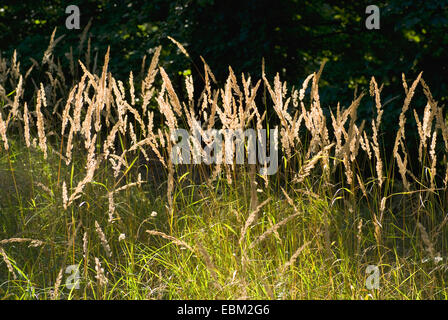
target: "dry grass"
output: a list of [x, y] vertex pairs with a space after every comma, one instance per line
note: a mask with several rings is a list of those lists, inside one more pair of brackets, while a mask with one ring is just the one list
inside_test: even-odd
[[[115, 258], [117, 248], [107, 240], [107, 233], [119, 232], [120, 246], [128, 241], [128, 228], [145, 225], [152, 209], [145, 213], [147, 219], [140, 222], [125, 220], [131, 210], [132, 195], [150, 183], [153, 171], [164, 176], [156, 187], [163, 190], [169, 231], [147, 230], [148, 234], [162, 237], [200, 257], [211, 275], [215, 288], [220, 292], [237, 283], [247, 283], [247, 279], [239, 279], [234, 273], [230, 281], [217, 258], [205, 248], [212, 244], [191, 244], [172, 235], [182, 230], [176, 220], [189, 219], [178, 203], [184, 197], [183, 189], [199, 185], [193, 173], [198, 173], [200, 183], [217, 189], [233, 187], [235, 195], [248, 194], [250, 205], [233, 208], [237, 215], [239, 232], [228, 226], [237, 237], [233, 240], [241, 250], [242, 270], [235, 266], [233, 260], [228, 263], [241, 272], [250, 272], [254, 251], [276, 238], [280, 246], [285, 245], [279, 232], [292, 224], [308, 219], [314, 237], [289, 238], [296, 249], [276, 266], [282, 275], [290, 270], [315, 241], [317, 250], [324, 248], [326, 259], [333, 259], [335, 242], [344, 238], [339, 219], [352, 224], [354, 249], [358, 256], [363, 254], [364, 232], [373, 234], [380, 262], [388, 252], [383, 250], [388, 245], [386, 222], [395, 211], [414, 210], [413, 224], [420, 232], [427, 253], [435, 260], [437, 242], [429, 235], [444, 233], [439, 211], [447, 207], [445, 195], [448, 181], [448, 130], [442, 109], [438, 107], [420, 73], [409, 88], [403, 75], [405, 97], [399, 119], [391, 157], [384, 157], [381, 90], [373, 76], [370, 82], [370, 94], [374, 99], [376, 115], [369, 128], [357, 119], [357, 110], [363, 102], [364, 94], [357, 96], [348, 108], [337, 107], [328, 120], [321, 105], [318, 89], [324, 66], [306, 78], [300, 90], [292, 89], [276, 75], [272, 84], [264, 73], [258, 82], [244, 75], [237, 77], [231, 68], [224, 86], [220, 89], [212, 72], [204, 60], [203, 90], [196, 102], [192, 76], [185, 77], [186, 100], [181, 99], [164, 67], [159, 66], [160, 47], [156, 48], [146, 73], [140, 79], [131, 72], [126, 84], [115, 78], [108, 70], [110, 48], [105, 54], [103, 67], [97, 75], [91, 67], [89, 37], [85, 62], [74, 63], [72, 51], [68, 54], [71, 73], [79, 66], [82, 72], [79, 82], [72, 84], [67, 83], [60, 68], [54, 61], [53, 49], [61, 37], [55, 39], [55, 29], [41, 63], [50, 69], [47, 78], [34, 89], [34, 101], [24, 101], [24, 94], [33, 75], [33, 67], [22, 76], [15, 52], [8, 67], [5, 60], [0, 61], [0, 98], [4, 103], [0, 112], [0, 134], [3, 144], [1, 153], [7, 155], [18, 201], [23, 215], [23, 205], [12, 164], [10, 151], [23, 139], [28, 155], [40, 154], [42, 163], [56, 162], [56, 173], [40, 184], [47, 187], [47, 194], [55, 194], [54, 202], [68, 227], [66, 234], [75, 246], [77, 221], [83, 221], [82, 254], [87, 275], [90, 241], [87, 230], [94, 228], [108, 259]], [[205, 132], [209, 128], [238, 130], [267, 128], [266, 124], [279, 129], [281, 165], [276, 176], [255, 175], [256, 165], [237, 165], [225, 161], [236, 157], [236, 148], [225, 145], [223, 152], [214, 155], [217, 159], [216, 164], [204, 164], [195, 157], [193, 163], [175, 167], [170, 157], [174, 142], [171, 135], [179, 127], [200, 134], [203, 144], [193, 137], [189, 142], [196, 155], [204, 155], [215, 140]], [[420, 83], [427, 100], [422, 120], [414, 108], [413, 113], [419, 136], [418, 161], [420, 168], [410, 168], [409, 163], [413, 156], [406, 149], [406, 116]], [[0, 253], [9, 273], [16, 279], [16, 272], [3, 246], [11, 242], [45, 245], [42, 241], [18, 237], [0, 241]], [[272, 200], [283, 196], [290, 215], [284, 216], [276, 211], [269, 219], [258, 215]], [[112, 280], [96, 255], [94, 269], [98, 286], [105, 289]], [[101, 211], [107, 219], [100, 223], [89, 215], [99, 205], [97, 200], [107, 202], [107, 208]], [[263, 107], [256, 104], [262, 84], [271, 98]], [[218, 190], [206, 197], [189, 196], [191, 207], [209, 197], [218, 202]], [[53, 298], [59, 297], [61, 282], [61, 270], [56, 279]], [[188, 53], [180, 43], [170, 38], [188, 58]], [[15, 91], [13, 100], [6, 93], [12, 84]], [[318, 210], [315, 220], [309, 218], [305, 213]], [[413, 239], [407, 225], [402, 224], [403, 232]], [[336, 210], [344, 211], [343, 218], [332, 216]], [[311, 87], [308, 103], [305, 92], [310, 83]], [[88, 196], [96, 188], [103, 188], [94, 196]], [[393, 207], [393, 199], [401, 199], [398, 207]], [[323, 209], [309, 209], [305, 203], [314, 205]], [[272, 193], [274, 185], [283, 192]], [[249, 294], [245, 289], [237, 291], [245, 296]], [[162, 119], [162, 125], [155, 124], [155, 119]], [[70, 260], [76, 261], [74, 248]], [[80, 47], [87, 38], [85, 30]], [[243, 181], [248, 175], [248, 185]], [[161, 166], [151, 166], [155, 162]]]

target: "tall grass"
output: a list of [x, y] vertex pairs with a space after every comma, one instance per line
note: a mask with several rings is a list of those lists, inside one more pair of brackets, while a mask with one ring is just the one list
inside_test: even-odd
[[[97, 56], [91, 71], [89, 53], [76, 65], [70, 51], [71, 76], [81, 69], [79, 80], [70, 82], [51, 53], [58, 40], [54, 33], [41, 63], [36, 62], [23, 76], [16, 56], [0, 60], [0, 136], [3, 143], [0, 153], [0, 295], [6, 299], [424, 299], [447, 298], [447, 236], [448, 130], [442, 109], [433, 97], [421, 74], [409, 83], [403, 75], [404, 99], [397, 132], [382, 132], [381, 124], [383, 116], [382, 88], [372, 76], [369, 95], [374, 99], [376, 115], [370, 124], [357, 119], [357, 109], [366, 99], [363, 92], [346, 108], [338, 105], [329, 119], [320, 103], [319, 82], [324, 66], [307, 77], [300, 89], [290, 87], [277, 76], [271, 81], [264, 73], [258, 81], [244, 74], [239, 77], [229, 67], [229, 75], [223, 87], [219, 87], [206, 61], [201, 79], [185, 76], [185, 100], [176, 90], [164, 68], [159, 63], [160, 47], [156, 49], [149, 65], [139, 77], [131, 72], [127, 81], [115, 79], [108, 69], [110, 50], [106, 52], [102, 69], [96, 73]], [[200, 132], [203, 144], [191, 137], [190, 145], [201, 153], [214, 142], [205, 129], [259, 129], [276, 127], [279, 133], [280, 166], [276, 176], [260, 175], [256, 164], [225, 164], [225, 154], [235, 157], [235, 148], [214, 156], [224, 159], [220, 164], [199, 163], [175, 165], [169, 155], [175, 142], [170, 135], [179, 128]], [[406, 143], [406, 125], [412, 112], [420, 140], [418, 154], [408, 154]], [[421, 87], [427, 101], [422, 120], [412, 106], [412, 98]], [[366, 287], [369, 264], [379, 268], [379, 288]], [[79, 289], [70, 287], [68, 265], [79, 269]], [[384, 139], [395, 141], [392, 155], [385, 154]], [[195, 93], [194, 81], [202, 81], [203, 92]], [[172, 39], [187, 56], [185, 48]], [[417, 158], [418, 167], [409, 166]], [[39, 75], [39, 84], [32, 77]]]

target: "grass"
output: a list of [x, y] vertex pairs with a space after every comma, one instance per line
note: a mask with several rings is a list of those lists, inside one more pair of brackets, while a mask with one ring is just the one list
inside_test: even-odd
[[[48, 184], [49, 191], [28, 183], [28, 192], [35, 195], [23, 201], [24, 220], [19, 220], [20, 208], [16, 205], [2, 206], [2, 232], [10, 236], [41, 240], [44, 244], [38, 247], [29, 247], [29, 242], [1, 244], [14, 268], [15, 278], [3, 265], [1, 295], [9, 299], [52, 299], [58, 273], [69, 265], [79, 265], [81, 279], [80, 290], [69, 290], [64, 283], [69, 275], [64, 274], [57, 298], [67, 299], [348, 299], [447, 299], [445, 262], [423, 261], [428, 256], [417, 230], [412, 228], [412, 223], [402, 226], [400, 216], [388, 215], [383, 224], [383, 245], [377, 247], [372, 221], [367, 210], [361, 207], [353, 212], [339, 204], [342, 200], [334, 197], [306, 195], [302, 192], [287, 189], [294, 206], [278, 190], [264, 189], [258, 197], [271, 199], [261, 210], [258, 218], [240, 244], [240, 231], [250, 212], [250, 196], [242, 191], [249, 182], [239, 180], [237, 186], [230, 186], [223, 180], [217, 182], [217, 186], [186, 184], [177, 188], [175, 195], [176, 212], [171, 226], [171, 218], [167, 212], [165, 196], [142, 186], [121, 194], [115, 201], [121, 220], [111, 225], [107, 220], [107, 199], [102, 195], [104, 187], [97, 183], [87, 186], [82, 201], [67, 212], [62, 211], [57, 186]], [[51, 169], [39, 166], [32, 171], [15, 172], [24, 187], [30, 174], [38, 181], [54, 181], [55, 177], [47, 176]], [[367, 265], [377, 265], [381, 271], [379, 289], [367, 290]], [[109, 283], [103, 287], [99, 285], [93, 257], [99, 257]], [[94, 226], [94, 220], [102, 226], [112, 253], [109, 257]], [[256, 242], [261, 235], [281, 221], [297, 213], [296, 217], [283, 225], [260, 242]], [[158, 230], [175, 238], [175, 242], [157, 235], [149, 235], [145, 230]], [[87, 250], [84, 258], [83, 233], [87, 234]], [[14, 188], [10, 185], [10, 199], [14, 202]], [[121, 233], [127, 235], [124, 240], [118, 241]], [[446, 246], [445, 239], [441, 237], [440, 246]], [[190, 251], [182, 243], [194, 248]], [[14, 155], [26, 154], [24, 150]]]
[[[3, 147], [0, 152], [0, 294], [5, 299], [447, 299], [447, 197], [446, 160], [447, 126], [437, 105], [420, 75], [409, 88], [404, 78], [405, 98], [393, 155], [386, 154], [383, 144], [391, 135], [381, 131], [382, 108], [379, 89], [375, 79], [371, 80], [371, 96], [375, 98], [377, 116], [371, 125], [356, 120], [356, 109], [362, 101], [361, 94], [348, 109], [340, 108], [329, 120], [325, 117], [319, 102], [318, 83], [323, 67], [305, 81], [302, 90], [289, 89], [276, 77], [272, 86], [266, 77], [255, 84], [244, 77], [238, 80], [231, 70], [225, 88], [213, 88], [213, 75], [205, 63], [203, 101], [194, 101], [191, 77], [186, 80], [187, 100], [179, 98], [163, 68], [158, 69], [157, 52], [139, 87], [132, 77], [127, 85], [107, 73], [108, 51], [102, 72], [95, 76], [84, 67], [84, 76], [72, 85], [62, 79], [50, 50], [45, 63], [56, 76], [37, 88], [28, 102], [30, 113], [24, 111], [26, 79], [17, 72], [7, 73], [16, 95], [2, 96], [0, 131]], [[271, 176], [261, 176], [252, 165], [172, 165], [168, 153], [173, 146], [168, 134], [177, 128], [192, 128], [192, 118], [202, 120], [205, 127], [234, 128], [279, 127], [280, 156], [278, 173]], [[406, 113], [419, 83], [428, 101], [423, 120], [418, 119], [421, 150], [418, 158], [406, 150]], [[260, 107], [254, 101], [260, 87], [266, 94]], [[377, 280], [371, 270], [378, 270], [378, 287], [370, 287]], [[73, 286], [77, 269], [80, 286]], [[264, 116], [264, 107], [273, 111]], [[12, 63], [11, 70], [19, 69]]]

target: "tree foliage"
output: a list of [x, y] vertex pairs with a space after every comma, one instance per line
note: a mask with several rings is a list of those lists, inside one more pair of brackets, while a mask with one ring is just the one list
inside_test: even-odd
[[[258, 79], [261, 75], [261, 60], [265, 59], [267, 76], [272, 77], [277, 73], [291, 85], [300, 86], [305, 77], [316, 70], [324, 59], [328, 60], [321, 80], [322, 100], [324, 106], [334, 108], [338, 100], [347, 105], [353, 96], [353, 90], [368, 90], [369, 77], [373, 76], [386, 87], [382, 93], [383, 101], [388, 101], [389, 114], [398, 116], [404, 93], [401, 82], [402, 72], [410, 79], [415, 78], [420, 71], [424, 71], [424, 77], [437, 100], [443, 103], [447, 101], [448, 53], [444, 48], [448, 43], [448, 0], [409, 1], [395, 0], [376, 2], [381, 14], [379, 30], [369, 30], [365, 27], [366, 7], [371, 2], [340, 0], [288, 0], [275, 2], [266, 0], [180, 0], [176, 1], [154, 0], [122, 0], [118, 1], [92, 0], [73, 1], [81, 10], [81, 30], [66, 30], [65, 25], [67, 3], [59, 0], [38, 1], [24, 0], [20, 1], [3, 1], [0, 5], [0, 48], [3, 54], [10, 54], [17, 48], [24, 68], [32, 63], [28, 58], [41, 59], [53, 28], [58, 27], [57, 35], [66, 35], [54, 50], [64, 66], [69, 65], [65, 56], [71, 46], [76, 58], [83, 60], [86, 47], [80, 48], [78, 44], [84, 28], [92, 21], [88, 32], [92, 46], [92, 56], [99, 53], [99, 64], [109, 44], [112, 52], [111, 71], [119, 77], [126, 78], [130, 70], [140, 70], [142, 57], [151, 53], [156, 46], [163, 45], [161, 60], [171, 76], [179, 75], [178, 84], [182, 83], [182, 74], [202, 72], [201, 56], [207, 61], [219, 82], [226, 78], [230, 64], [236, 74], [249, 73]], [[186, 47], [193, 60], [186, 59], [166, 37], [172, 36]], [[360, 109], [360, 119], [372, 116], [372, 105]], [[397, 122], [391, 116], [390, 125]]]

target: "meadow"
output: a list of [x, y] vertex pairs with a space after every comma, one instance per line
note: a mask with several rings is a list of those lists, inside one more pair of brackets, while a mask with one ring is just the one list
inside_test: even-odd
[[[34, 61], [30, 69], [22, 71], [16, 55], [0, 58], [0, 295], [4, 299], [447, 299], [448, 163], [448, 127], [443, 109], [432, 95], [422, 72], [414, 79], [403, 78], [402, 107], [395, 132], [383, 132], [381, 124], [385, 116], [380, 81], [371, 76], [369, 90], [355, 94], [350, 106], [335, 105], [331, 113], [320, 104], [319, 81], [325, 74], [324, 63], [297, 88], [291, 87], [277, 75], [274, 79], [253, 79], [248, 75], [235, 75], [231, 68], [224, 86], [219, 86], [210, 68], [204, 59], [200, 79], [185, 74], [183, 87], [177, 90], [159, 61], [160, 47], [154, 49], [152, 56], [143, 58], [141, 71], [130, 72], [128, 79], [118, 80], [107, 70], [112, 49], [105, 52], [101, 67], [97, 56], [91, 57], [89, 39], [84, 56], [76, 57], [69, 53], [70, 74], [66, 74], [52, 52], [59, 39], [54, 33], [41, 61]], [[272, 175], [260, 174], [260, 164], [214, 163], [174, 164], [170, 155], [176, 142], [171, 135], [178, 128], [201, 132], [202, 143], [190, 140], [201, 152], [214, 143], [205, 130], [278, 129], [278, 170]], [[373, 99], [375, 118], [370, 122], [358, 120], [357, 107]], [[418, 152], [408, 152], [408, 124], [416, 122]], [[416, 94], [425, 97], [424, 114], [419, 116], [412, 102]], [[182, 55], [190, 56], [181, 44], [172, 39]], [[226, 148], [219, 158], [234, 154], [235, 148]], [[394, 147], [390, 150], [385, 147], [385, 141]]]

